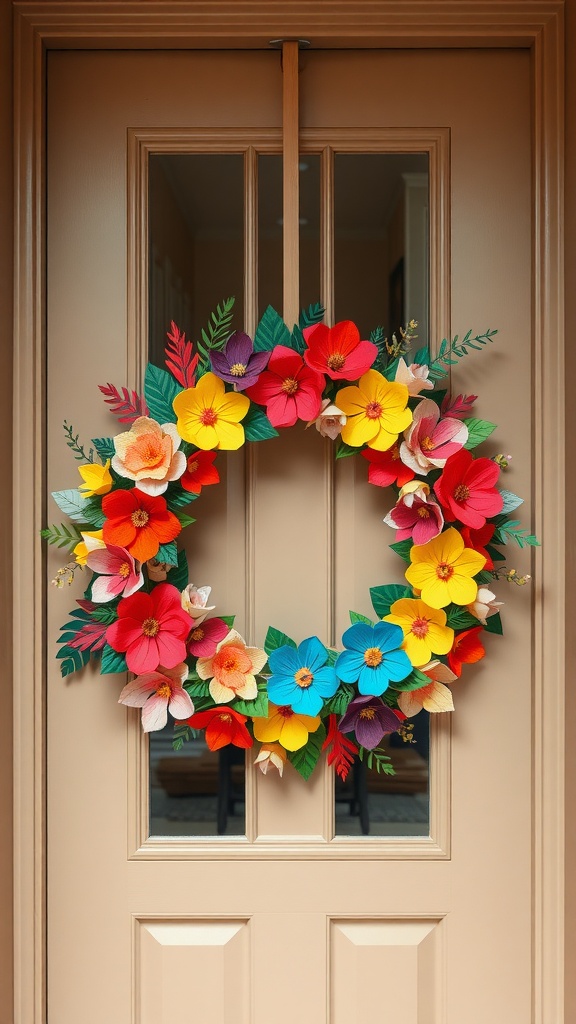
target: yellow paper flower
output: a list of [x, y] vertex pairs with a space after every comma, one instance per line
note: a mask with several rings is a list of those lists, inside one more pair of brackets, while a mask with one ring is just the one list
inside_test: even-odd
[[411, 564], [404, 575], [411, 585], [421, 591], [422, 600], [432, 608], [441, 609], [452, 602], [459, 605], [468, 605], [476, 599], [478, 587], [473, 578], [485, 565], [486, 558], [471, 548], [465, 547], [464, 541], [458, 531], [452, 527], [424, 545], [414, 545], [410, 551]]
[[321, 721], [319, 716], [309, 716], [295, 713], [290, 706], [277, 706], [270, 702], [268, 719], [258, 718], [253, 719], [254, 737], [261, 742], [268, 743], [277, 741], [287, 750], [294, 751], [307, 744], [309, 733], [317, 731]]
[[92, 464], [88, 464], [78, 467], [79, 472], [84, 481], [78, 488], [83, 497], [87, 498], [97, 495], [103, 495], [107, 493], [111, 490], [113, 482], [109, 469], [111, 467], [109, 458], [104, 465]]
[[209, 450], [217, 448], [228, 450], [236, 450], [244, 444], [245, 434], [240, 422], [246, 415], [250, 406], [250, 401], [248, 397], [238, 392], [226, 392], [223, 381], [213, 373], [209, 372], [202, 376], [195, 387], [184, 390], [174, 398], [173, 407], [178, 417], [177, 429], [180, 436], [200, 449]]
[[451, 649], [454, 637], [454, 630], [446, 625], [447, 617], [443, 610], [430, 608], [423, 600], [404, 598], [393, 603], [385, 620], [399, 625], [403, 630], [405, 637], [402, 646], [413, 666], [422, 666], [429, 662], [433, 654], [447, 654]]
[[97, 549], [106, 547], [103, 537], [103, 529], [96, 531], [87, 531], [81, 532], [82, 540], [74, 547], [73, 551], [78, 565], [85, 565], [90, 552]]
[[398, 435], [408, 427], [412, 421], [412, 412], [407, 407], [409, 393], [405, 384], [387, 381], [378, 371], [370, 369], [362, 376], [357, 385], [345, 387], [336, 394], [335, 403], [348, 418], [342, 429], [342, 440], [350, 446], [359, 447], [365, 444], [379, 451], [386, 451], [397, 441]]

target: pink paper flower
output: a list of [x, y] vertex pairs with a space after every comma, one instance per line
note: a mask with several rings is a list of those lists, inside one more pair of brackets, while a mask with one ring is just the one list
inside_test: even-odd
[[160, 730], [167, 724], [168, 712], [177, 720], [194, 714], [194, 706], [189, 695], [183, 686], [188, 674], [188, 669], [186, 663], [181, 663], [170, 669], [160, 667], [155, 671], [139, 675], [125, 686], [120, 695], [118, 702], [128, 706], [142, 708], [142, 726], [145, 732]]
[[274, 348], [266, 370], [261, 374], [257, 383], [247, 389], [246, 393], [250, 400], [266, 407], [268, 417], [273, 427], [286, 427], [293, 426], [297, 420], [314, 421], [320, 412], [322, 391], [325, 383], [323, 375], [305, 364], [301, 356], [288, 346], [279, 345]]
[[150, 594], [138, 593], [121, 600], [118, 606], [118, 619], [107, 628], [106, 640], [113, 649], [119, 652], [126, 652], [127, 668], [136, 673], [146, 673], [154, 671], [161, 664], [171, 669], [186, 658], [186, 640], [194, 624], [190, 616], [181, 608], [181, 592], [171, 584], [165, 583], [156, 586]]
[[100, 575], [92, 581], [91, 599], [96, 603], [104, 603], [120, 596], [128, 597], [140, 589], [144, 581], [140, 565], [126, 549], [112, 545], [108, 547], [94, 550], [89, 553], [86, 560], [88, 567]]
[[465, 424], [458, 420], [449, 417], [441, 419], [439, 406], [430, 399], [423, 399], [414, 412], [412, 423], [405, 432], [403, 441], [400, 448], [400, 454], [403, 462], [417, 473], [425, 475], [433, 468], [442, 468], [450, 457], [460, 451], [468, 439], [468, 430]]
[[196, 619], [188, 641], [188, 652], [195, 657], [211, 658], [216, 652], [218, 644], [228, 635], [230, 628], [221, 618], [204, 619], [201, 623]]
[[430, 487], [422, 481], [413, 481], [403, 487], [396, 505], [383, 520], [388, 525], [398, 530], [396, 540], [400, 541], [411, 537], [416, 545], [422, 545], [436, 537], [442, 532], [444, 520], [440, 506], [430, 495]]

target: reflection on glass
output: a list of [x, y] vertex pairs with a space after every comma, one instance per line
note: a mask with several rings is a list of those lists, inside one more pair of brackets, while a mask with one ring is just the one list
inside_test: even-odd
[[258, 313], [259, 319], [268, 305], [272, 305], [278, 312], [282, 313], [283, 299], [283, 166], [281, 155], [260, 154], [258, 158]]

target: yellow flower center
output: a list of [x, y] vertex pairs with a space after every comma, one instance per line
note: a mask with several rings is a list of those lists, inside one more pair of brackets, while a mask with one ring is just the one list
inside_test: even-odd
[[345, 363], [345, 358], [342, 354], [338, 353], [332, 353], [327, 360], [327, 366], [331, 369], [337, 371], [341, 370]]
[[203, 426], [213, 426], [216, 424], [218, 417], [216, 411], [211, 407], [210, 407], [203, 410], [200, 416], [200, 421]]
[[246, 364], [236, 363], [230, 367], [230, 374], [234, 376], [239, 377], [245, 376], [246, 370]]
[[467, 500], [470, 494], [470, 489], [464, 484], [460, 484], [455, 488], [453, 496], [456, 501], [463, 501]]
[[221, 713], [217, 716], [221, 722], [228, 724], [232, 722], [232, 716], [228, 713]]
[[421, 518], [426, 519], [430, 517], [430, 513], [429, 509], [424, 506], [421, 506], [417, 511], [417, 515]]
[[359, 714], [359, 718], [367, 720], [372, 720], [375, 718], [376, 712], [374, 708], [369, 707], [369, 708], [362, 708]]
[[425, 637], [429, 630], [429, 620], [422, 618], [415, 618], [411, 627], [411, 631], [414, 636], [421, 639]]
[[283, 718], [288, 719], [294, 716], [295, 713], [290, 706], [279, 706], [277, 710], [278, 712]]
[[135, 509], [131, 515], [131, 521], [134, 526], [138, 528], [145, 527], [149, 520], [149, 514], [143, 509]]
[[191, 634], [191, 639], [195, 641], [200, 641], [204, 638], [205, 634], [205, 630], [199, 626], [194, 629]]
[[436, 568], [436, 574], [439, 579], [444, 581], [449, 580], [453, 576], [454, 572], [453, 566], [448, 563], [444, 562], [439, 562]]
[[295, 675], [294, 678], [298, 686], [304, 689], [309, 688], [313, 681], [313, 675], [307, 667], [302, 667], [304, 668], [299, 669]]
[[294, 395], [298, 391], [299, 387], [298, 381], [292, 377], [288, 377], [284, 379], [282, 386], [282, 391], [289, 396]]
[[150, 618], [145, 619], [142, 625], [142, 631], [145, 636], [150, 637], [154, 637], [158, 634], [160, 627], [158, 620], [152, 617], [148, 617]]
[[222, 670], [228, 672], [234, 672], [237, 668], [237, 660], [236, 656], [232, 655], [224, 660], [221, 666]]
[[365, 664], [369, 667], [375, 667], [379, 666], [383, 659], [382, 651], [376, 647], [372, 647], [365, 650], [364, 657]]
[[420, 446], [423, 451], [431, 451], [434, 447], [434, 441], [430, 436], [426, 436], [420, 441]]
[[118, 575], [123, 578], [127, 578], [129, 576], [131, 569], [129, 562], [125, 562], [118, 568]]
[[171, 688], [167, 683], [163, 683], [156, 691], [156, 695], [166, 699], [169, 699], [171, 696]]
[[198, 459], [194, 459], [193, 460], [191, 456], [188, 461], [188, 472], [193, 473], [197, 471], [199, 467]]
[[395, 443], [390, 450], [390, 453], [393, 460], [399, 460], [400, 456], [399, 444]]
[[382, 408], [381, 404], [376, 401], [372, 401], [366, 406], [365, 413], [367, 418], [372, 420], [379, 419], [382, 413]]

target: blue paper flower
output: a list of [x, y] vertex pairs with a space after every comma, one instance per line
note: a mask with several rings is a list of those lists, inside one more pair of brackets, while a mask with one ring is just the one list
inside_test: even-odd
[[270, 701], [279, 706], [290, 706], [295, 712], [315, 717], [322, 707], [324, 699], [334, 695], [339, 684], [335, 669], [327, 665], [328, 652], [317, 637], [312, 637], [305, 640], [296, 648], [285, 645], [270, 653], [269, 664], [272, 674], [268, 682], [268, 694]]
[[379, 696], [388, 688], [390, 681], [399, 681], [404, 679], [412, 672], [412, 665], [405, 652], [399, 648], [405, 638], [401, 627], [381, 620], [373, 626], [360, 622], [355, 623], [344, 632], [342, 639], [344, 645], [347, 649], [339, 655], [335, 665], [336, 674], [344, 682], [357, 684], [360, 694]]

